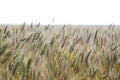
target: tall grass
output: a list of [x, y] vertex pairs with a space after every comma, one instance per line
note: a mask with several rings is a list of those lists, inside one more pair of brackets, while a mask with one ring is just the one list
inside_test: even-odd
[[62, 27], [57, 26], [57, 27], [51, 25], [45, 26], [39, 25], [41, 24], [35, 25], [32, 24], [29, 26], [24, 23], [23, 25], [10, 27], [9, 25], [4, 27], [5, 26], [0, 26], [0, 80], [120, 80], [120, 29], [119, 27], [115, 27], [111, 25], [110, 26], [102, 27], [72, 27], [68, 25], [65, 25]]

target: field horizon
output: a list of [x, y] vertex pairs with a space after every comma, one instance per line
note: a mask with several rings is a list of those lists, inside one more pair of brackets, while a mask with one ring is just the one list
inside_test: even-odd
[[53, 27], [57, 26], [56, 27], [58, 26], [63, 27], [63, 26], [76, 27], [74, 26], [79, 27], [106, 27], [113, 26], [111, 27], [115, 26], [113, 27], [119, 27], [120, 25], [112, 24], [44, 24], [36, 23], [38, 24], [34, 23], [32, 23], [28, 24], [24, 23], [22, 24], [0, 24], [1, 27], [10, 26], [10, 27], [13, 26], [19, 26], [20, 27], [24, 25], [27, 27], [28, 26], [32, 26], [30, 25], [35, 26], [39, 26], [37, 25], [42, 26], [55, 26]]

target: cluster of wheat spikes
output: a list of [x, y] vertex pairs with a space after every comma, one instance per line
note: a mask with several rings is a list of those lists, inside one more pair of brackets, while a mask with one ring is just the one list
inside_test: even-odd
[[101, 27], [74, 27], [76, 26], [71, 27], [70, 25], [59, 26], [45, 25], [47, 26], [37, 25], [28, 25], [22, 24], [24, 25], [14, 26], [16, 25], [10, 26], [0, 26], [0, 80], [120, 80], [120, 28], [118, 27], [111, 26]]

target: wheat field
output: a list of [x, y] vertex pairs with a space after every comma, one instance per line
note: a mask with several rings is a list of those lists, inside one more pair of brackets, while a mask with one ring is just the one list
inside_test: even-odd
[[25, 24], [21, 25], [0, 25], [0, 80], [120, 80], [120, 27], [112, 25], [100, 26], [89, 26], [85, 27], [68, 25], [55, 25], [57, 26], [51, 25], [28, 25]]

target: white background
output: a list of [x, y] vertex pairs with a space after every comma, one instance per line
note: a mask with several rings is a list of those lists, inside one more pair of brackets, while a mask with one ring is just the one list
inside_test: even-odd
[[34, 22], [32, 23], [36, 23], [40, 22], [42, 24], [120, 24], [120, 1], [118, 0], [0, 0], [0, 24], [20, 24], [24, 22], [29, 23]]

